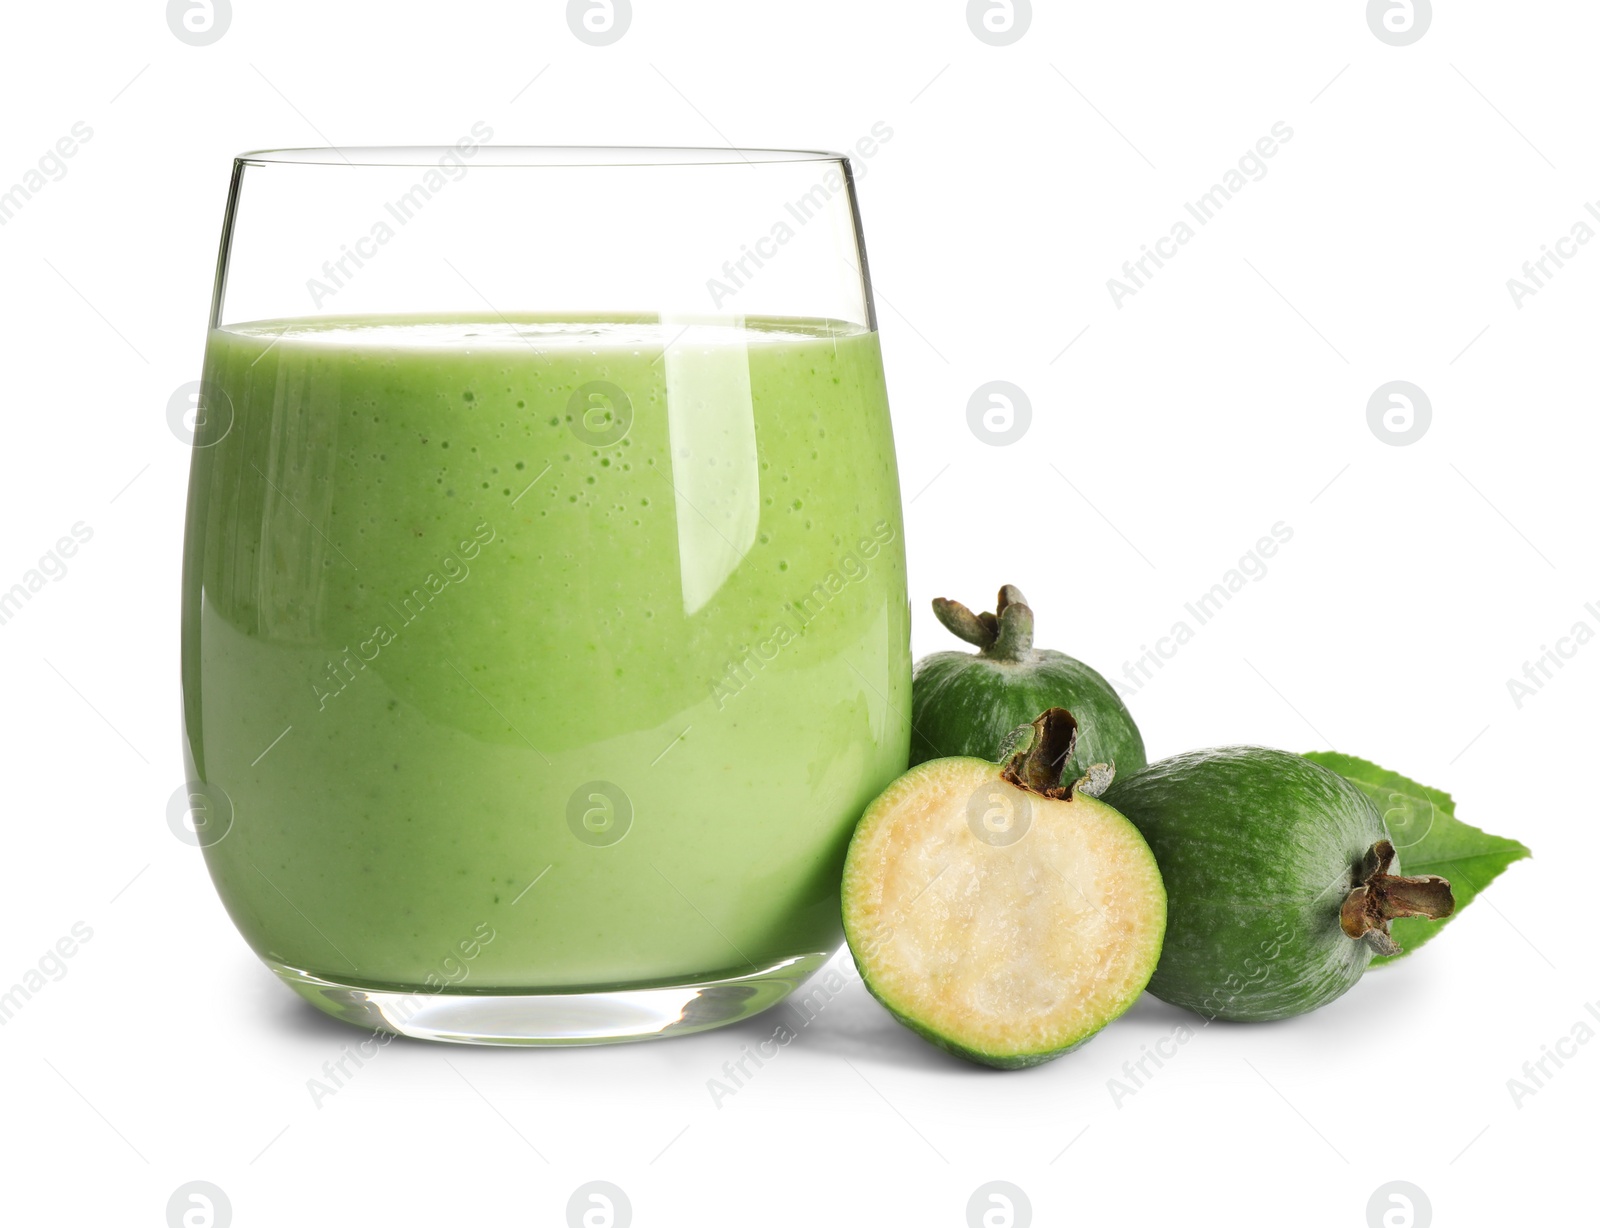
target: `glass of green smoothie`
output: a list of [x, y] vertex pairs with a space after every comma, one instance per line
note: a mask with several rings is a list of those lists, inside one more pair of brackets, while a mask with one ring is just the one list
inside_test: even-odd
[[909, 625], [899, 490], [879, 342], [849, 160], [840, 154], [760, 150], [495, 147], [481, 123], [452, 147], [266, 150], [234, 162], [192, 450], [183, 578], [182, 687], [188, 790], [201, 846], [223, 904], [255, 954], [314, 1006], [354, 1024], [469, 1044], [586, 1044], [686, 1033], [739, 1020], [781, 1001], [839, 947], [839, 881], [847, 839], [865, 804], [907, 765]]

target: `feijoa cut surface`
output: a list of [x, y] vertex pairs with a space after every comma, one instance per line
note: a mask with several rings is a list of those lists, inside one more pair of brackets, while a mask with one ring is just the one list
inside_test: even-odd
[[979, 649], [976, 653], [949, 651], [932, 654], [917, 662], [913, 672], [911, 765], [946, 756], [989, 758], [1006, 735], [1053, 706], [1071, 711], [1079, 733], [1075, 755], [1062, 771], [1066, 778], [1075, 779], [1097, 762], [1113, 766], [1118, 774], [1133, 773], [1147, 765], [1143, 740], [1127, 708], [1106, 679], [1091, 667], [1059, 651], [1034, 648], [1034, 613], [1017, 587], [1008, 585], [1000, 590], [995, 613], [976, 614], [959, 603], [941, 598], [932, 603], [940, 624]]
[[866, 986], [901, 1022], [942, 1048], [979, 1063], [1004, 1069], [1038, 1065], [1077, 1047], [1126, 1010], [1142, 992], [1159, 958], [1166, 913], [1165, 891], [1153, 855], [1131, 823], [1088, 791], [1103, 783], [1099, 775], [1063, 786], [1060, 767], [1072, 757], [1072, 717], [1058, 710], [1038, 718], [1025, 746], [1004, 765], [976, 758], [945, 758], [921, 764], [892, 784], [865, 812], [849, 848], [842, 885], [845, 932]]
[[1382, 819], [1367, 797], [1347, 780], [1299, 755], [1260, 747], [1228, 747], [1180, 754], [1114, 783], [1105, 798], [1137, 826], [1156, 855], [1168, 892], [1169, 918], [1163, 955], [1148, 988], [1154, 995], [1212, 1018], [1271, 1021], [1305, 1013], [1333, 1001], [1356, 984], [1376, 954], [1394, 954], [1388, 923], [1397, 916], [1446, 916], [1454, 907], [1448, 881], [1436, 876], [1403, 878]]

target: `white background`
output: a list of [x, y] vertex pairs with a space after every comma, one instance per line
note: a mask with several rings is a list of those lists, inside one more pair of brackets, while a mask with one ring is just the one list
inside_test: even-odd
[[[1589, 645], [1519, 709], [1506, 684], [1600, 599], [1593, 545], [1595, 244], [1518, 307], [1505, 284], [1600, 199], [1593, 5], [1450, 3], [1411, 47], [1375, 38], [1360, 3], [1042, 4], [1024, 38], [1002, 49], [976, 39], [957, 0], [814, 0], [804, 5], [638, 0], [627, 36], [601, 49], [573, 37], [560, 3], [241, 0], [221, 41], [192, 48], [169, 33], [160, 2], [7, 6], [0, 189], [16, 181], [80, 119], [94, 138], [0, 230], [0, 322], [8, 399], [0, 501], [0, 587], [10, 587], [78, 520], [94, 537], [0, 634], [7, 780], [0, 983], [11, 984], [80, 920], [94, 937], [0, 1032], [7, 1223], [156, 1225], [179, 1184], [201, 1178], [225, 1190], [238, 1226], [341, 1222], [559, 1224], [578, 1184], [604, 1178], [628, 1192], [636, 1224], [963, 1224], [972, 1191], [999, 1178], [1026, 1191], [1036, 1223], [1365, 1224], [1372, 1192], [1398, 1178], [1425, 1190], [1439, 1224], [1551, 1223], [1591, 1184], [1600, 1044], [1589, 1044], [1518, 1108], [1506, 1085], [1600, 1001], [1589, 886], [1599, 852], [1590, 782], [1600, 647]], [[255, 960], [227, 920], [195, 850], [172, 838], [163, 811], [183, 777], [178, 740], [178, 581], [187, 456], [164, 418], [172, 390], [197, 377], [229, 159], [272, 145], [451, 142], [482, 118], [502, 143], [723, 144], [847, 148], [881, 119], [895, 131], [860, 183], [907, 502], [915, 651], [952, 646], [926, 613], [937, 594], [988, 608], [999, 582], [1020, 584], [1040, 613], [1040, 639], [1117, 674], [1280, 520], [1294, 540], [1131, 701], [1154, 757], [1238, 740], [1357, 753], [1454, 792], [1462, 817], [1534, 847], [1433, 945], [1314, 1015], [1278, 1025], [1206, 1027], [1135, 1096], [1115, 1102], [1107, 1082], [1188, 1017], [1148, 997], [1082, 1051], [1033, 1072], [993, 1073], [951, 1061], [900, 1029], [855, 985], [731, 1099], [715, 1107], [706, 1083], [775, 1019], [658, 1044], [574, 1051], [494, 1051], [395, 1042], [318, 1109], [305, 1084], [362, 1034], [306, 1009]], [[1115, 306], [1105, 284], [1280, 120], [1295, 133], [1269, 165], [1137, 295]], [[1035, 416], [1021, 444], [991, 448], [967, 428], [967, 397], [996, 378], [1027, 390]], [[1368, 396], [1396, 378], [1427, 390], [1434, 421], [1417, 444], [1390, 447], [1368, 429]]]

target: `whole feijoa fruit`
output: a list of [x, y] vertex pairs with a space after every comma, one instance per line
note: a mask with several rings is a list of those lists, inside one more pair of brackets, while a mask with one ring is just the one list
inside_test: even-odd
[[913, 670], [911, 765], [946, 757], [990, 757], [1008, 733], [1052, 706], [1069, 710], [1078, 725], [1077, 751], [1061, 774], [1073, 780], [1097, 762], [1111, 765], [1118, 775], [1140, 771], [1147, 763], [1143, 740], [1129, 712], [1108, 681], [1091, 667], [1061, 652], [1033, 647], [1034, 614], [1015, 585], [1001, 588], [995, 613], [976, 614], [957, 602], [941, 598], [932, 602], [935, 615], [948, 630], [979, 649], [976, 653], [945, 651], [926, 656]]
[[1454, 910], [1450, 883], [1437, 876], [1402, 878], [1384, 822], [1368, 798], [1343, 778], [1295, 753], [1256, 747], [1228, 747], [1180, 754], [1114, 783], [1105, 798], [1137, 826], [1156, 855], [1168, 892], [1169, 920], [1163, 954], [1149, 987], [1154, 996], [1212, 1018], [1254, 1021], [1286, 1018], [1322, 1007], [1355, 986], [1375, 954], [1397, 954], [1388, 923], [1395, 917], [1442, 918]]
[[894, 782], [868, 807], [852, 838], [843, 872], [842, 907], [845, 933], [866, 987], [899, 1021], [941, 1048], [980, 1064], [1001, 1068], [1031, 1067], [1071, 1051], [1129, 1008], [1143, 990], [1159, 958], [1166, 913], [1165, 893], [1154, 857], [1134, 826], [1095, 795], [1109, 783], [1110, 770], [1100, 764], [1076, 782], [1062, 783], [1062, 768], [1072, 757], [1076, 726], [1070, 713], [1052, 708], [1011, 740], [1018, 749], [1002, 764], [975, 758], [945, 758], [922, 763]]

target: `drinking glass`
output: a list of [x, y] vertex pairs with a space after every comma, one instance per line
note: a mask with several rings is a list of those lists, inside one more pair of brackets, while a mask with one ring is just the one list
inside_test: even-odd
[[840, 868], [854, 820], [908, 761], [910, 670], [901, 506], [879, 343], [850, 166], [841, 154], [763, 150], [489, 147], [479, 129], [450, 147], [274, 150], [238, 157], [228, 197], [193, 445], [184, 557], [182, 675], [189, 806], [214, 884], [244, 939], [281, 979], [321, 1010], [362, 1026], [457, 1043], [581, 1044], [685, 1033], [742, 1019], [779, 1002], [838, 949]]

